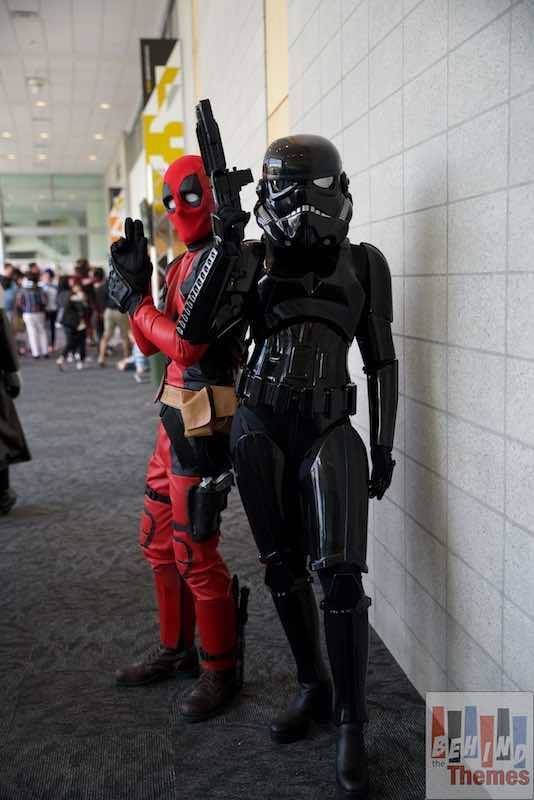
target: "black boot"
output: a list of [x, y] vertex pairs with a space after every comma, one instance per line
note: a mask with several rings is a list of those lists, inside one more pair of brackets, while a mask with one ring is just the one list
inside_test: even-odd
[[332, 699], [331, 686], [320, 650], [319, 632], [317, 608], [309, 576], [302, 577], [288, 582], [289, 590], [284, 591], [284, 569], [287, 576], [287, 569], [281, 565], [270, 566], [266, 580], [273, 595], [274, 602], [296, 661], [299, 686], [296, 695], [285, 712], [273, 720], [270, 728], [272, 740], [281, 743], [289, 743], [305, 737], [312, 720], [322, 724], [331, 720]]
[[278, 743], [290, 743], [306, 737], [311, 720], [321, 724], [329, 722], [332, 716], [332, 694], [330, 685], [326, 683], [319, 683], [307, 684], [301, 683], [292, 701], [286, 710], [272, 721], [270, 728], [271, 738]]
[[365, 691], [369, 644], [368, 609], [371, 600], [364, 595], [360, 574], [349, 570], [324, 577], [323, 582], [326, 594], [324, 603], [326, 640], [331, 665], [335, 691], [334, 719], [338, 729], [336, 766], [338, 797], [354, 800], [367, 800], [369, 788], [368, 766], [363, 731], [363, 727], [367, 719]]
[[336, 747], [336, 767], [338, 794], [338, 798], [354, 798], [354, 800], [363, 800], [368, 797], [369, 783], [368, 765], [362, 723], [344, 723], [339, 726]]
[[170, 649], [160, 644], [146, 655], [144, 659], [116, 671], [115, 676], [117, 685], [133, 687], [140, 686], [157, 682], [171, 678], [188, 678], [197, 677], [199, 673], [198, 655], [195, 647], [187, 649]]

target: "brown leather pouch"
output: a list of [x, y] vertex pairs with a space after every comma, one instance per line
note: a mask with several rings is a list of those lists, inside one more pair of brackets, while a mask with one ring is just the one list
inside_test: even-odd
[[184, 425], [184, 433], [186, 437], [199, 437], [208, 436], [221, 432], [229, 432], [232, 418], [237, 408], [237, 397], [233, 386], [207, 386], [198, 391], [193, 391], [166, 386], [161, 397], [162, 402], [180, 408]]

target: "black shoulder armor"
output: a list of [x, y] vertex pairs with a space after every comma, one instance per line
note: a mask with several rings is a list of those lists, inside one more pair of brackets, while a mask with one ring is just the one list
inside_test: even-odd
[[393, 321], [393, 312], [391, 278], [390, 270], [386, 259], [379, 249], [368, 243], [362, 242], [361, 245], [365, 250], [367, 254], [368, 264], [368, 289], [369, 311], [391, 322]]

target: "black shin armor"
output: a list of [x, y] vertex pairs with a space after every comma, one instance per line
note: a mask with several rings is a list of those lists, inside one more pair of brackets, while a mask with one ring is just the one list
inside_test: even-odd
[[334, 570], [321, 571], [320, 576], [325, 593], [325, 598], [323, 602], [326, 639], [334, 683], [335, 697], [334, 718], [337, 725], [348, 723], [362, 723], [367, 721], [365, 690], [369, 644], [368, 609], [372, 601], [364, 593], [360, 573], [349, 564]]
[[319, 636], [318, 615], [315, 598], [311, 585], [311, 576], [306, 574], [295, 578], [288, 566], [280, 561], [267, 564], [265, 581], [273, 596], [273, 600], [291, 648], [297, 667], [297, 677], [300, 684], [312, 684], [327, 681], [327, 672], [321, 654]]

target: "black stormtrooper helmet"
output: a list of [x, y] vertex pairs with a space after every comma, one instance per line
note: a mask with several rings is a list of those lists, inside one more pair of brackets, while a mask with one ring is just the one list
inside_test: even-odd
[[303, 247], [325, 246], [330, 247], [338, 245], [346, 238], [352, 213], [352, 199], [348, 189], [349, 180], [342, 170], [340, 155], [334, 145], [323, 137], [312, 135], [296, 135], [275, 140], [268, 148], [263, 161], [263, 175], [257, 186], [258, 200], [254, 209], [258, 224], [275, 246], [282, 247], [296, 246]]

